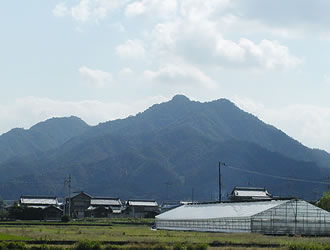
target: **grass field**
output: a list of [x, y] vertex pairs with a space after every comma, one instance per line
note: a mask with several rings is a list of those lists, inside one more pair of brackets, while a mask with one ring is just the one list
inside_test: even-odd
[[278, 248], [282, 248], [286, 249], [289, 245], [296, 244], [314, 244], [322, 246], [328, 245], [330, 250], [330, 239], [327, 237], [302, 237], [296, 236], [292, 237], [284, 236], [269, 236], [257, 234], [231, 233], [213, 233], [164, 231], [160, 230], [156, 231], [151, 229], [152, 220], [141, 220], [123, 219], [119, 220], [111, 219], [78, 221], [60, 224], [49, 223], [45, 224], [41, 222], [25, 222], [23, 226], [21, 221], [7, 224], [0, 224], [0, 241], [12, 240], [19, 241], [27, 241], [31, 240], [44, 242], [51, 241], [63, 241], [64, 246], [66, 242], [73, 242], [85, 240], [91, 240], [119, 246], [124, 246], [145, 245], [150, 246], [160, 243], [170, 248], [180, 243], [189, 244], [205, 243], [210, 246], [226, 246], [230, 248], [237, 247], [243, 248], [248, 247], [252, 247], [255, 249], [263, 247]]
[[30, 238], [22, 236], [15, 235], [11, 235], [5, 234], [0, 233], [0, 241], [23, 241], [30, 240]]

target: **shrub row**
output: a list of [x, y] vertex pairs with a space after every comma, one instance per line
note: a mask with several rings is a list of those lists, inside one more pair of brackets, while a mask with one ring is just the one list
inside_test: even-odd
[[[208, 248], [208, 245], [204, 243], [194, 244], [189, 244], [187, 245], [183, 243], [178, 243], [171, 247], [165, 245], [160, 243], [153, 246], [145, 245], [132, 246], [128, 247], [122, 246], [108, 245], [102, 246], [101, 242], [85, 240], [77, 243], [70, 249], [73, 250], [118, 250], [116, 249], [125, 250], [138, 250], [142, 249], [159, 250], [166, 250], [170, 249], [179, 250], [204, 250]], [[52, 247], [45, 245], [28, 247], [25, 243], [21, 242], [0, 242], [0, 250], [9, 250], [13, 249], [18, 250], [59, 250], [64, 248], [58, 247]]]
[[309, 242], [301, 242], [297, 243], [291, 243], [288, 248], [291, 250], [330, 250], [330, 244], [325, 244]]

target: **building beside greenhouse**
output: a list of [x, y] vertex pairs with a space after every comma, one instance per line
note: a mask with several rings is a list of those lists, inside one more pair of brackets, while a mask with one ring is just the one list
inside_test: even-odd
[[242, 202], [231, 202], [195, 204], [187, 204], [156, 216], [156, 229], [195, 231], [232, 232], [246, 232], [279, 235], [330, 235], [330, 213], [311, 204], [305, 201], [297, 199], [284, 199], [274, 200]]

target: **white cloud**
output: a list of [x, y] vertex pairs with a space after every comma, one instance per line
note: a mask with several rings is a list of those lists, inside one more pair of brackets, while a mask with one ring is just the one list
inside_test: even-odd
[[239, 46], [245, 50], [248, 57], [252, 57], [252, 61], [254, 61], [258, 64], [265, 68], [270, 70], [280, 68], [295, 68], [298, 64], [302, 63], [302, 60], [290, 54], [288, 47], [281, 45], [278, 41], [262, 40], [258, 45], [249, 40], [244, 38], [241, 38], [239, 44]]
[[230, 0], [183, 0], [185, 1], [180, 1], [180, 14], [184, 17], [191, 20], [195, 20], [195, 21], [208, 19], [211, 16], [216, 15], [220, 13], [232, 5]]
[[61, 17], [67, 15], [69, 12], [68, 8], [65, 3], [60, 3], [58, 4], [57, 4], [53, 10], [53, 12], [52, 10], [54, 16]]
[[324, 74], [323, 78], [325, 83], [326, 83], [330, 84], [330, 75], [328, 74]]
[[136, 1], [127, 5], [125, 11], [125, 15], [130, 18], [141, 16], [144, 16], [154, 18], [166, 18], [175, 17], [178, 5], [177, 0], [143, 0], [141, 1]]
[[217, 23], [209, 20], [191, 20], [181, 19], [176, 21], [157, 24], [152, 33], [154, 54], [155, 52], [162, 56], [166, 56], [170, 55], [183, 57], [187, 61], [202, 65], [210, 65], [223, 67], [240, 68], [252, 68], [272, 70], [294, 68], [303, 61], [290, 53], [289, 48], [277, 41], [268, 40], [264, 39], [257, 43], [246, 38], [242, 38], [237, 42], [224, 38], [222, 33], [218, 31]]
[[134, 71], [130, 68], [128, 67], [124, 67], [126, 68], [121, 69], [119, 73], [119, 75], [123, 78], [132, 76], [133, 72]]
[[310, 36], [310, 33], [322, 35], [323, 32], [328, 30], [330, 19], [328, 11], [330, 7], [330, 2], [321, 0], [310, 1], [294, 0], [287, 1], [285, 0], [279, 0], [270, 2], [262, 0], [236, 0], [234, 3], [236, 12], [240, 13], [242, 20], [254, 20], [260, 23], [266, 27], [271, 31], [273, 29], [285, 29], [290, 31], [290, 33], [295, 33], [298, 31], [301, 35]]
[[134, 40], [129, 40], [124, 44], [120, 45], [116, 47], [116, 53], [122, 58], [140, 58], [144, 56], [145, 52], [144, 46], [142, 42], [142, 41], [136, 39]]
[[109, 12], [117, 9], [121, 4], [125, 4], [127, 1], [113, 0], [81, 0], [75, 5], [70, 6], [72, 7], [67, 7], [67, 5], [63, 3], [57, 4], [53, 11], [53, 15], [60, 17], [70, 13], [73, 19], [80, 22], [86, 22], [91, 20], [98, 21], [108, 16]]
[[77, 5], [71, 8], [71, 13], [73, 18], [78, 21], [84, 22], [88, 20], [91, 14], [89, 8], [90, 8], [89, 4], [90, 4], [89, 0], [81, 0]]
[[226, 58], [228, 61], [241, 63], [244, 62], [245, 58], [245, 50], [238, 44], [230, 40], [223, 39], [220, 35], [216, 39], [214, 47], [215, 53], [218, 56]]
[[112, 82], [112, 74], [108, 72], [103, 71], [96, 69], [91, 69], [85, 66], [83, 66], [79, 68], [79, 73], [84, 77], [92, 84], [97, 86], [98, 87], [103, 87], [109, 83]]
[[123, 24], [119, 22], [115, 23], [111, 26], [114, 28], [114, 29], [121, 33], [127, 32], [126, 31], [126, 30]]
[[234, 101], [240, 108], [257, 116], [262, 120], [269, 124], [273, 125], [286, 133], [290, 136], [308, 146], [314, 148], [318, 148], [326, 150], [330, 152], [330, 109], [329, 107], [323, 107], [312, 105], [299, 104], [291, 105], [275, 108], [271, 108], [247, 98], [241, 98], [235, 97]]
[[197, 68], [190, 65], [185, 64], [181, 63], [177, 63], [175, 64], [168, 64], [160, 67], [158, 71], [153, 71], [147, 70], [143, 72], [144, 78], [152, 82], [166, 83], [168, 84], [177, 85], [192, 86], [196, 85], [201, 87], [214, 88], [218, 86], [215, 81], [209, 77], [203, 72]]
[[104, 102], [93, 100], [78, 101], [78, 102], [54, 100], [49, 98], [33, 97], [31, 96], [17, 99], [13, 102], [6, 105], [0, 105], [0, 116], [3, 117], [0, 126], [0, 134], [9, 131], [10, 129], [18, 127], [23, 128], [28, 128], [41, 121], [54, 117], [64, 117], [74, 115], [79, 117], [91, 125], [95, 125], [101, 122], [123, 118], [133, 115], [143, 111], [155, 103], [160, 103], [169, 99], [162, 96], [154, 96], [135, 101], [130, 103], [110, 102]]

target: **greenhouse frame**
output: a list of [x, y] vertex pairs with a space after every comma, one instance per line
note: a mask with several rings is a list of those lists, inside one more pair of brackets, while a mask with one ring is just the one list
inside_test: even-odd
[[323, 236], [330, 235], [330, 213], [303, 200], [294, 199], [282, 200], [257, 201], [245, 202], [232, 202], [193, 204], [184, 205], [156, 216], [155, 223], [157, 229], [195, 231], [222, 232], [238, 232], [257, 233], [279, 235], [310, 235]]

